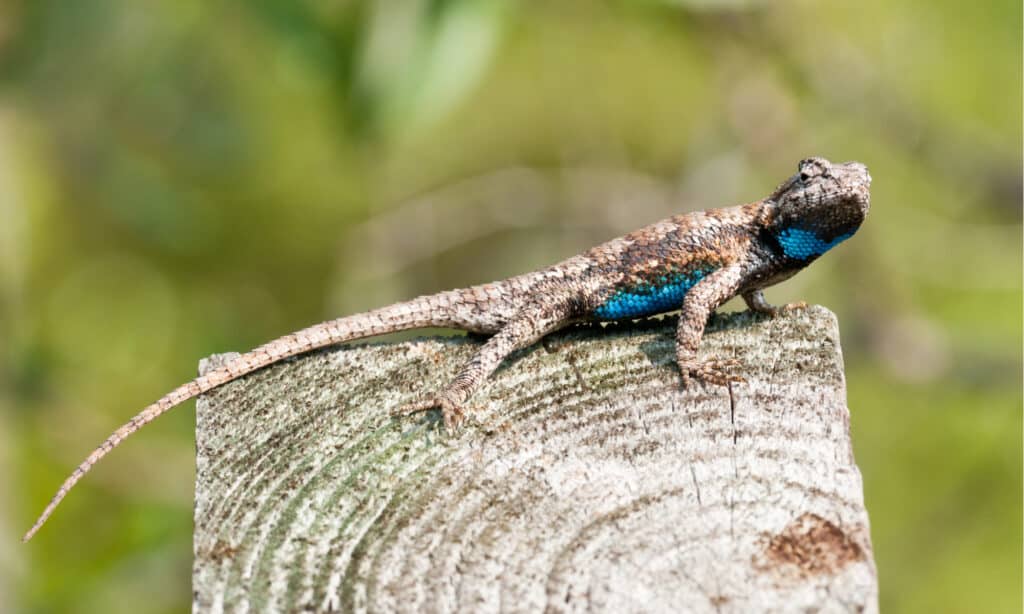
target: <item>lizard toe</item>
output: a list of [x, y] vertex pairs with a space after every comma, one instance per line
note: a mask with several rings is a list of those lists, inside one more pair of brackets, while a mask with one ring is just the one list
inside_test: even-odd
[[445, 395], [441, 394], [415, 402], [403, 405], [392, 412], [392, 416], [403, 417], [420, 412], [440, 408], [442, 413], [446, 430], [450, 434], [456, 433], [466, 420], [466, 415], [459, 404]]
[[689, 361], [680, 363], [680, 372], [687, 388], [691, 380], [696, 380], [715, 385], [727, 385], [731, 382], [746, 382], [745, 378], [739, 375], [731, 373], [728, 370], [740, 367], [741, 363], [734, 359], [714, 359], [703, 362]]
[[447, 432], [451, 435], [455, 434], [464, 423], [466, 419], [466, 415], [458, 405], [445, 401], [442, 404], [442, 411]]
[[435, 397], [429, 397], [429, 398], [414, 402], [405, 404], [392, 411], [390, 415], [397, 417], [402, 417], [429, 410], [442, 406], [441, 401]]

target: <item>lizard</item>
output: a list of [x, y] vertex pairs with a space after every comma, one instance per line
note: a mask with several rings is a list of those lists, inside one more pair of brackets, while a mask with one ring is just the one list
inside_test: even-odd
[[549, 267], [503, 280], [424, 296], [358, 314], [326, 321], [270, 341], [175, 389], [144, 409], [115, 431], [69, 475], [21, 541], [29, 541], [82, 476], [127, 437], [174, 406], [285, 358], [331, 345], [415, 328], [448, 327], [490, 336], [445, 389], [396, 410], [397, 416], [440, 407], [448, 433], [456, 431], [466, 418], [466, 402], [508, 355], [531, 345], [547, 334], [572, 323], [627, 320], [679, 310], [675, 351], [682, 387], [698, 381], [716, 386], [744, 380], [730, 370], [740, 365], [736, 360], [698, 360], [697, 353], [708, 318], [722, 304], [738, 294], [752, 311], [774, 316], [804, 305], [800, 302], [778, 307], [767, 302], [762, 290], [792, 276], [857, 231], [869, 210], [871, 176], [860, 162], [832, 163], [818, 156], [799, 161], [798, 170], [765, 199], [737, 206], [673, 216], [612, 240]]

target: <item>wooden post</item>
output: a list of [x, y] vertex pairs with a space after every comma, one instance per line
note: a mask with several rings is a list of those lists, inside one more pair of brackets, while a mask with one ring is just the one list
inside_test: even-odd
[[443, 433], [435, 414], [392, 420], [389, 410], [445, 385], [481, 342], [473, 338], [428, 338], [402, 343], [349, 346], [314, 353], [267, 368], [204, 396], [197, 404], [197, 475], [195, 517], [194, 608], [198, 611], [598, 611], [625, 612], [877, 611], [877, 582], [860, 475], [852, 453], [836, 316], [821, 307], [771, 319], [744, 313], [715, 317], [702, 346], [702, 355], [740, 359], [746, 383], [679, 390], [673, 350], [675, 319], [564, 331], [512, 357], [472, 400], [470, 424], [453, 438]]

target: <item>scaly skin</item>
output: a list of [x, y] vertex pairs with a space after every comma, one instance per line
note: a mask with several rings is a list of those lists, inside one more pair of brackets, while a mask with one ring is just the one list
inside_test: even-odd
[[697, 361], [697, 352], [708, 317], [719, 305], [739, 294], [751, 310], [774, 315], [803, 304], [775, 307], [767, 303], [761, 289], [787, 279], [858, 229], [869, 209], [870, 175], [861, 163], [833, 164], [819, 157], [801, 161], [797, 172], [765, 199], [749, 204], [672, 217], [613, 240], [550, 267], [502, 281], [422, 297], [363, 313], [324, 322], [271, 341], [176, 389], [144, 409], [105, 440], [68, 477], [22, 541], [30, 540], [82, 475], [125, 438], [176, 405], [286, 357], [353, 340], [421, 327], [448, 327], [493, 335], [443, 391], [397, 410], [398, 415], [440, 407], [449, 432], [465, 421], [464, 404], [509, 354], [572, 322], [628, 319], [681, 309], [676, 338], [676, 356], [684, 386], [699, 380], [718, 385], [743, 379], [727, 371], [738, 364], [730, 360]]

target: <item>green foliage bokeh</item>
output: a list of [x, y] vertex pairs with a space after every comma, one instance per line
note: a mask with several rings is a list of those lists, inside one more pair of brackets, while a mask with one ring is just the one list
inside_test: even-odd
[[0, 4], [0, 603], [5, 611], [175, 612], [190, 604], [192, 413], [184, 406], [146, 429], [93, 471], [28, 547], [16, 541], [69, 470], [117, 425], [174, 385], [193, 377], [200, 356], [246, 348], [317, 321], [424, 293], [500, 278], [554, 261], [672, 213], [763, 197], [807, 155], [864, 161], [874, 176], [872, 213], [859, 234], [806, 272], [768, 293], [773, 303], [804, 299], [826, 305], [840, 315], [856, 457], [864, 476], [884, 612], [1019, 612], [1021, 608], [1021, 3], [762, 2], [746, 0], [518, 3], [495, 0], [409, 0], [405, 2], [18, 0]]

